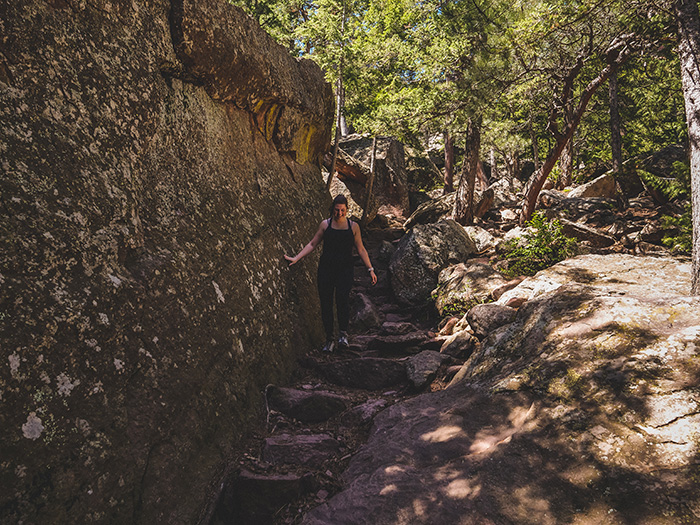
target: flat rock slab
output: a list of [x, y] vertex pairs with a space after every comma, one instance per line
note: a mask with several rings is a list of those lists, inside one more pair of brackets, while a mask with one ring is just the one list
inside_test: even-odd
[[497, 304], [508, 304], [510, 299], [521, 298], [528, 301], [550, 292], [566, 284], [577, 283], [591, 287], [604, 294], [644, 297], [648, 300], [664, 299], [672, 295], [683, 295], [689, 293], [690, 285], [691, 265], [689, 261], [684, 263], [668, 257], [643, 257], [621, 254], [612, 254], [604, 255], [589, 254], [568, 259], [525, 279], [519, 285], [503, 294], [498, 300]]
[[267, 389], [267, 398], [270, 408], [277, 410], [288, 416], [303, 422], [312, 423], [325, 421], [345, 410], [348, 405], [348, 398], [325, 391], [307, 391], [273, 386]]
[[404, 364], [390, 359], [376, 358], [359, 358], [361, 359], [343, 360], [317, 364], [317, 371], [328, 380], [338, 385], [369, 390], [377, 390], [398, 384], [406, 381], [406, 370]]
[[299, 465], [318, 466], [328, 459], [338, 454], [341, 448], [340, 443], [328, 434], [307, 434], [301, 435], [280, 434], [265, 439], [263, 447], [263, 460], [277, 465], [294, 464]]

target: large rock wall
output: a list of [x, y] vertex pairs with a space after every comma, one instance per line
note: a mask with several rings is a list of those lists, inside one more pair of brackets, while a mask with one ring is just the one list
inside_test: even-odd
[[263, 386], [287, 376], [298, 353], [321, 340], [312, 259], [290, 270], [281, 255], [297, 251], [312, 236], [329, 201], [320, 176], [320, 157], [328, 145], [333, 112], [332, 93], [320, 70], [308, 61], [295, 61], [237, 9], [224, 2], [39, 0], [0, 3], [0, 338], [0, 523], [195, 523], [204, 519], [234, 447], [261, 404]]

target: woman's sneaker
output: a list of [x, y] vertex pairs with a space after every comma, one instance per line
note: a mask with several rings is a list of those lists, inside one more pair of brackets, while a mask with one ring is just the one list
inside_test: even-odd
[[333, 352], [335, 345], [334, 341], [332, 340], [327, 340], [322, 349], [323, 352]]
[[340, 332], [338, 340], [338, 346], [342, 348], [348, 348], [349, 345], [348, 338], [347, 334], [343, 332]]

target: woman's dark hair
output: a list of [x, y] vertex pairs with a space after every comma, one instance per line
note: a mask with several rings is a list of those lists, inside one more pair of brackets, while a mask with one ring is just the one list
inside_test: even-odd
[[332, 216], [335, 206], [339, 204], [345, 205], [347, 209], [348, 207], [348, 201], [344, 194], [338, 194], [333, 200], [333, 201], [329, 209], [329, 214]]

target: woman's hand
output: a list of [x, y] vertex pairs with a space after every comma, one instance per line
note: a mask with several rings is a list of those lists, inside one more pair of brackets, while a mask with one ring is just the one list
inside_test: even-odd
[[373, 269], [370, 272], [371, 282], [372, 280], [372, 285], [376, 285], [377, 281], [377, 277]]
[[284, 257], [289, 263], [290, 266], [298, 262], [298, 259], [295, 257], [291, 257], [285, 254]]

